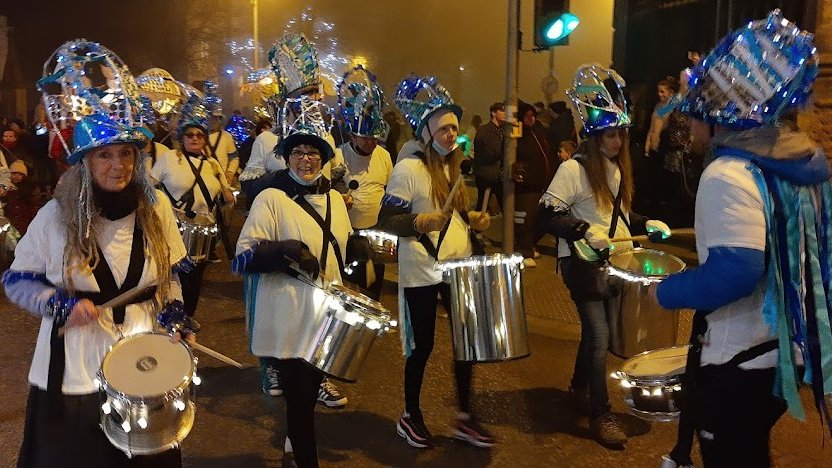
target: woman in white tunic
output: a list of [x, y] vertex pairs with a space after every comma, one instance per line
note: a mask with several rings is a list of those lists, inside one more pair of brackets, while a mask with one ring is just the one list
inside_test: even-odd
[[[154, 456], [128, 457], [111, 445], [99, 427], [99, 396], [94, 380], [109, 347], [123, 336], [159, 329], [157, 320], [171, 328], [190, 326], [182, 308], [177, 273], [189, 264], [168, 200], [148, 182], [142, 149], [147, 139], [138, 129], [124, 126], [106, 116], [94, 114], [77, 123], [74, 135], [75, 150], [66, 161], [75, 165], [61, 177], [53, 199], [42, 208], [17, 246], [14, 264], [2, 277], [8, 299], [42, 319], [29, 377], [30, 389], [24, 434], [18, 465], [29, 467], [82, 466], [181, 466], [181, 454], [178, 447]], [[143, 291], [126, 306], [102, 309], [95, 307], [134, 287]]]
[[278, 150], [286, 160], [288, 168], [275, 174], [271, 186], [260, 193], [255, 200], [240, 235], [232, 268], [237, 273], [246, 275], [247, 289], [246, 306], [252, 353], [264, 359], [266, 365], [279, 371], [282, 390], [286, 399], [288, 431], [286, 458], [293, 458], [301, 468], [318, 466], [314, 424], [314, 410], [325, 381], [323, 373], [301, 359], [299, 351], [303, 345], [300, 339], [314, 329], [323, 291], [309, 283], [320, 275], [327, 282], [340, 282], [344, 262], [370, 258], [369, 246], [359, 238], [347, 239], [352, 232], [345, 203], [338, 192], [331, 189], [329, 180], [322, 175], [322, 167], [334, 154], [332, 146], [321, 137], [321, 133], [304, 129], [290, 134], [282, 140]]
[[[405, 410], [397, 425], [397, 433], [413, 447], [428, 448], [433, 446], [432, 435], [424, 424], [419, 401], [426, 366], [434, 345], [437, 299], [440, 295], [446, 310], [450, 311], [450, 289], [434, 266], [436, 261], [470, 256], [474, 253], [469, 229], [486, 230], [491, 218], [476, 211], [468, 212], [464, 189], [456, 193], [448, 213], [441, 210], [450, 195], [450, 185], [460, 177], [460, 164], [464, 157], [456, 142], [462, 109], [446, 99], [428, 108], [422, 115], [416, 132], [423, 140], [409, 142], [403, 147], [387, 187], [380, 216], [381, 229], [399, 236], [399, 320], [404, 353], [407, 357], [404, 376]], [[455, 437], [480, 447], [491, 447], [495, 439], [473, 418], [470, 397], [473, 362], [455, 361], [454, 366], [460, 410], [453, 426]]]
[[[178, 131], [181, 149], [170, 150], [159, 157], [151, 172], [152, 176], [159, 182], [176, 210], [186, 217], [194, 218], [198, 214], [210, 216], [213, 220], [220, 199], [229, 204], [234, 204], [235, 198], [227, 181], [224, 172], [215, 158], [209, 157], [206, 142], [207, 128], [204, 119], [195, 118], [186, 121]], [[186, 313], [192, 318], [195, 314], [201, 289], [203, 277], [207, 264], [207, 259], [198, 263], [191, 272], [180, 275]]]

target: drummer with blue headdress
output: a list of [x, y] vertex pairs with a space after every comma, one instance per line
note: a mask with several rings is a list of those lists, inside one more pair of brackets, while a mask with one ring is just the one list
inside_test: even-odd
[[[181, 110], [177, 130], [178, 148], [172, 149], [159, 157], [151, 170], [152, 177], [159, 182], [161, 188], [170, 200], [181, 222], [189, 223], [193, 221], [196, 226], [216, 232], [216, 220], [221, 202], [232, 206], [236, 200], [222, 168], [217, 160], [209, 155], [207, 142], [208, 134], [208, 126], [207, 121], [209, 113], [202, 96], [195, 89], [189, 89], [189, 97]], [[195, 315], [208, 258], [200, 253], [195, 268], [191, 271], [180, 276], [186, 312], [190, 318]], [[198, 323], [192, 320], [198, 328]]]
[[[694, 126], [712, 126], [710, 146], [713, 159], [702, 174], [696, 202], [695, 224], [700, 267], [671, 276], [659, 284], [656, 290], [660, 305], [669, 309], [696, 309], [691, 352], [698, 358], [689, 363], [683, 389], [691, 394], [691, 403], [682, 409], [682, 417], [692, 418], [705, 466], [770, 466], [770, 431], [786, 409], [801, 420], [805, 417], [797, 387], [802, 381], [811, 386], [814, 402], [827, 426], [830, 422], [826, 398], [832, 388], [832, 345], [830, 276], [832, 269], [832, 242], [830, 165], [823, 151], [808, 136], [784, 122], [799, 107], [807, 102], [818, 73], [818, 57], [812, 36], [774, 10], [765, 20], [753, 21], [727, 35], [692, 72], [690, 90], [682, 108], [692, 116]], [[676, 448], [665, 460], [665, 466], [690, 464], [691, 433], [681, 434]]]
[[[396, 91], [395, 103], [414, 127], [417, 139], [406, 142], [399, 155], [382, 202], [380, 224], [383, 230], [399, 236], [398, 258], [399, 264], [399, 312], [403, 352], [406, 357], [404, 384], [405, 410], [397, 424], [397, 433], [413, 447], [430, 448], [435, 444], [421, 413], [420, 396], [425, 370], [434, 345], [437, 299], [440, 295], [446, 311], [451, 311], [450, 286], [442, 281], [442, 273], [434, 268], [435, 261], [467, 257], [481, 253], [481, 246], [474, 246], [469, 227], [481, 232], [489, 227], [491, 217], [478, 211], [469, 211], [465, 190], [452, 191], [450, 186], [462, 178], [461, 163], [465, 158], [456, 142], [462, 110], [436, 78], [410, 75], [399, 84]], [[479, 447], [492, 447], [495, 438], [474, 417], [471, 401], [472, 361], [454, 361], [459, 411], [452, 425], [455, 437]]]
[[[62, 140], [71, 167], [62, 177], [51, 200], [39, 211], [18, 245], [14, 262], [2, 278], [6, 293], [11, 301], [42, 319], [29, 375], [30, 390], [18, 466], [33, 467], [77, 466], [131, 466], [145, 462], [157, 466], [181, 466], [181, 452], [177, 447], [153, 456], [129, 457], [114, 447], [99, 427], [101, 417], [97, 373], [109, 348], [122, 337], [149, 332], [163, 324], [170, 329], [191, 330], [183, 310], [177, 273], [189, 269], [190, 265], [168, 199], [149, 182], [141, 150], [150, 138], [137, 116], [138, 98], [133, 79], [123, 62], [110, 50], [92, 41], [74, 40], [59, 47], [45, 66], [45, 76], [38, 82], [52, 124], [58, 128], [74, 122], [73, 145]], [[131, 291], [135, 291], [124, 303], [104, 308], [99, 307]]]
[[[321, 114], [322, 104], [305, 96], [286, 100], [279, 116], [283, 135], [277, 150], [288, 166], [271, 178], [269, 187], [260, 192], [241, 231], [232, 268], [235, 273], [245, 275], [246, 312], [251, 350], [269, 368], [279, 372], [280, 388], [286, 399], [288, 436], [286, 441], [284, 461], [293, 459], [302, 467], [318, 466], [314, 418], [316, 402], [343, 404], [339, 399], [346, 401], [324, 377], [324, 373], [303, 360], [304, 338], [313, 334], [323, 311], [320, 307], [326, 285], [341, 282], [341, 273], [346, 263], [367, 261], [371, 252], [365, 238], [350, 237], [352, 229], [344, 200], [340, 193], [332, 189], [329, 179], [322, 173], [322, 167], [334, 156], [334, 149], [325, 139], [328, 129]], [[324, 280], [320, 286], [311, 283], [320, 277]]]
[[[360, 65], [345, 73], [338, 86], [338, 102], [339, 112], [345, 122], [350, 139], [339, 147], [345, 168], [345, 174], [338, 190], [345, 191], [349, 215], [353, 230], [370, 230], [376, 228], [382, 199], [393, 169], [392, 159], [388, 151], [378, 144], [379, 139], [383, 137], [387, 130], [387, 125], [382, 116], [384, 98], [375, 76]], [[378, 299], [381, 294], [385, 268], [383, 263], [371, 262], [350, 267], [352, 274], [348, 275], [349, 279], [368, 290], [371, 297]], [[378, 232], [374, 235], [385, 236]]]

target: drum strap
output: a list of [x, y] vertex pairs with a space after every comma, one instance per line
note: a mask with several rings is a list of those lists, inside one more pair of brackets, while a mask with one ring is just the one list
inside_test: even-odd
[[[99, 245], [97, 245], [99, 260], [92, 272], [101, 292], [95, 293], [76, 292], [76, 296], [89, 299], [95, 304], [102, 304], [133, 288], [138, 285], [145, 263], [143, 232], [137, 220], [134, 225], [129, 264], [124, 282], [119, 288]], [[50, 410], [54, 410], [57, 417], [60, 407], [60, 398], [65, 368], [65, 341], [64, 336], [58, 333], [59, 327], [53, 325], [50, 341], [50, 359], [48, 367], [47, 396], [50, 403]], [[125, 317], [126, 306], [113, 307], [113, 322], [119, 325], [123, 324]], [[133, 299], [130, 303], [137, 303], [152, 299], [155, 295], [155, 286]]]
[[209, 142], [208, 146], [210, 151], [209, 152], [210, 156], [219, 161], [218, 157], [216, 155], [216, 151], [218, 147], [223, 136], [223, 134], [222, 130], [220, 130], [216, 141], [213, 145]]
[[338, 242], [331, 230], [332, 218], [330, 193], [326, 193], [326, 207], [325, 218], [322, 218], [318, 212], [311, 205], [302, 194], [294, 198], [295, 202], [302, 207], [319, 226], [322, 232], [323, 244], [321, 250], [321, 257], [319, 260], [322, 271], [325, 271], [328, 257], [329, 248], [328, 243], [332, 246], [340, 272], [344, 270], [344, 263], [339, 246]]
[[[195, 177], [195, 186], [198, 185], [206, 202], [210, 211], [214, 210], [215, 203], [202, 177], [201, 173], [205, 160], [202, 158], [198, 169], [186, 154], [185, 158], [189, 165]], [[194, 186], [190, 189], [193, 190]]]
[[451, 223], [450, 220], [443, 228], [440, 232], [435, 247], [427, 235], [428, 234], [420, 234], [417, 239], [423, 246], [429, 255], [438, 261], [438, 254], [444, 239]]
[[[621, 210], [621, 204], [623, 192], [619, 186], [618, 194], [615, 197], [613, 205], [613, 210], [608, 235], [609, 238], [614, 239], [617, 228], [617, 224], [619, 216], [622, 219], [629, 230], [630, 226], [629, 220], [623, 214]], [[575, 160], [583, 167], [586, 172], [587, 169], [587, 161], [581, 157], [576, 157]]]

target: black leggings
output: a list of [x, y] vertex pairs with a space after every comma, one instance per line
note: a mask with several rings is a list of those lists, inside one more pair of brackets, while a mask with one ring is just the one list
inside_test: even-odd
[[197, 264], [191, 272], [187, 273], [179, 273], [179, 278], [183, 296], [184, 309], [189, 317], [194, 316], [199, 298], [203, 278], [205, 270], [208, 264], [207, 262], [202, 262]]
[[301, 359], [287, 359], [263, 358], [266, 363], [278, 369], [281, 379], [281, 386], [286, 402], [286, 408], [287, 430], [292, 446], [296, 463], [301, 468], [318, 467], [315, 427], [314, 422], [315, 409], [317, 402], [318, 390], [324, 377], [322, 372]]
[[[404, 288], [404, 293], [409, 309], [411, 326], [413, 331], [415, 347], [406, 361], [404, 381], [405, 403], [406, 411], [411, 414], [420, 414], [420, 394], [426, 366], [434, 345], [437, 302], [437, 296], [440, 295], [446, 311], [450, 312], [450, 286], [444, 282], [435, 285], [410, 288]], [[460, 412], [471, 413], [470, 399], [473, 363], [464, 361], [454, 361], [454, 369]]]

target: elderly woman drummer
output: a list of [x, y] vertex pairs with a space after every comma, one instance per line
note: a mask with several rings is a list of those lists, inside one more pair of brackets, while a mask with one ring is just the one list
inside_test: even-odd
[[[356, 261], [367, 261], [371, 254], [370, 246], [363, 237], [350, 237], [352, 231], [346, 206], [341, 195], [330, 187], [330, 181], [322, 175], [322, 166], [335, 155], [333, 148], [324, 138], [325, 126], [322, 121], [309, 126], [291, 129], [276, 148], [286, 161], [288, 168], [276, 173], [270, 186], [257, 196], [239, 237], [233, 271], [246, 276], [248, 294], [247, 307], [252, 352], [279, 371], [287, 408], [288, 436], [284, 461], [294, 459], [299, 467], [318, 466], [314, 422], [314, 410], [321, 391], [335, 391], [324, 378], [324, 374], [300, 358], [305, 343], [299, 341], [316, 325], [315, 317], [322, 290], [310, 284], [312, 279], [322, 276], [326, 282], [340, 282], [344, 264]], [[301, 107], [308, 108], [311, 101], [303, 97]], [[318, 114], [298, 120], [308, 123]]]
[[[129, 461], [125, 454], [113, 447], [99, 428], [99, 398], [95, 382], [96, 374], [108, 349], [122, 336], [151, 331], [158, 327], [157, 319], [169, 325], [189, 328], [188, 320], [183, 311], [177, 274], [188, 262], [169, 201], [148, 182], [140, 150], [148, 138], [138, 129], [128, 127], [103, 115], [93, 114], [80, 121], [74, 131], [75, 150], [66, 160], [73, 165], [56, 188], [55, 197], [42, 208], [17, 246], [15, 261], [2, 278], [9, 300], [42, 319], [29, 378], [31, 387], [18, 466], [122, 466]], [[156, 466], [181, 466], [181, 453], [176, 448], [151, 457]], [[123, 304], [103, 309], [97, 306], [131, 290], [141, 291]], [[157, 318], [160, 304], [167, 305]], [[133, 457], [138, 461], [149, 457]]]
[[[171, 150], [159, 156], [151, 171], [151, 175], [161, 184], [161, 188], [167, 195], [181, 219], [188, 221], [196, 218], [213, 220], [220, 199], [229, 204], [235, 203], [235, 198], [220, 166], [217, 160], [208, 156], [207, 147], [207, 114], [199, 101], [192, 97], [183, 110], [185, 116], [178, 130], [180, 148]], [[180, 276], [186, 313], [192, 318], [195, 314], [202, 284], [202, 280], [207, 264], [207, 255], [197, 259], [198, 263], [193, 270]], [[196, 321], [192, 320], [198, 328]]]

